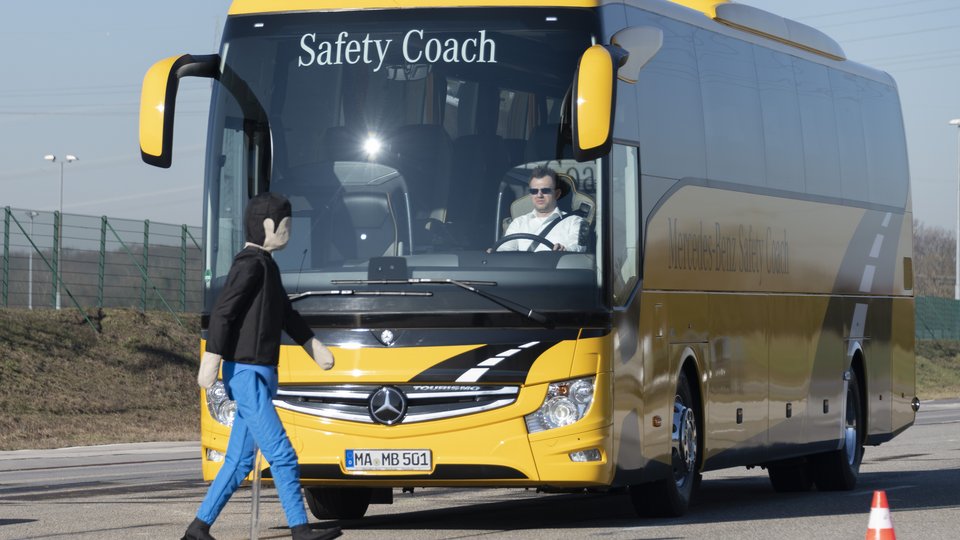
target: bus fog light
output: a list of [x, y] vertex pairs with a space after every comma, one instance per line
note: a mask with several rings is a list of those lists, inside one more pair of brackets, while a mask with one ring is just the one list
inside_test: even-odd
[[595, 462], [601, 460], [601, 453], [599, 449], [590, 449], [581, 451], [571, 452], [569, 456], [572, 462]]
[[588, 411], [592, 402], [594, 394], [594, 377], [579, 379], [549, 384], [543, 404], [538, 410], [524, 417], [529, 434], [569, 425], [582, 419]]
[[225, 453], [212, 449], [207, 449], [206, 454], [206, 460], [213, 462], [222, 462], [225, 457]]
[[219, 380], [205, 392], [208, 411], [213, 418], [218, 422], [228, 427], [232, 426], [236, 410], [236, 405], [235, 401], [230, 400], [222, 381]]

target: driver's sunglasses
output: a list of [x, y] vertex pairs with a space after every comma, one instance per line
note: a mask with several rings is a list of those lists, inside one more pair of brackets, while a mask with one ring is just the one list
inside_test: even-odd
[[554, 188], [547, 187], [543, 188], [529, 188], [528, 192], [532, 195], [536, 195], [539, 193], [546, 195], [550, 195], [554, 193]]

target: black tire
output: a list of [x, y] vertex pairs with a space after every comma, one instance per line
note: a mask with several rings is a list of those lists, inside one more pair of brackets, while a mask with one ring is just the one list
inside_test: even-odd
[[767, 465], [769, 478], [774, 491], [782, 493], [797, 492], [804, 492], [808, 491], [812, 488], [814, 483], [810, 465], [805, 460], [792, 463], [785, 463]]
[[847, 385], [846, 404], [846, 409], [843, 446], [838, 450], [816, 455], [811, 457], [811, 463], [814, 481], [818, 489], [822, 491], [846, 491], [854, 489], [858, 480], [864, 450], [863, 445], [866, 425], [858, 380], [855, 373]]
[[365, 515], [371, 500], [372, 488], [326, 487], [306, 487], [304, 491], [306, 502], [312, 514], [319, 519], [359, 519]]
[[681, 373], [675, 398], [672, 418], [673, 430], [671, 450], [673, 477], [649, 483], [630, 486], [631, 501], [637, 514], [646, 517], [680, 517], [687, 512], [694, 491], [700, 480], [699, 467], [701, 461], [702, 431], [698, 417], [700, 410], [685, 373]]

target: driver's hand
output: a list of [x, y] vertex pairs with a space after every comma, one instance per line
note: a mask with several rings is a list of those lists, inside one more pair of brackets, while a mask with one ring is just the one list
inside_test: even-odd
[[553, 247], [553, 251], [565, 251], [565, 247], [562, 245], [558, 243], [555, 243]]

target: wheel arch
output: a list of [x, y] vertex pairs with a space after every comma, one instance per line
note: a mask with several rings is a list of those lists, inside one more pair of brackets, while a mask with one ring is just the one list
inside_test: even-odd
[[863, 413], [863, 433], [865, 438], [869, 431], [870, 416], [868, 408], [868, 399], [869, 393], [867, 385], [867, 379], [865, 354], [859, 343], [855, 343], [848, 369], [851, 373], [851, 377], [855, 378], [860, 391], [859, 399], [861, 410]]
[[[700, 450], [697, 457], [697, 470], [702, 471], [704, 461], [706, 434], [706, 422], [704, 382], [700, 375], [703, 371], [700, 358], [693, 347], [688, 346], [683, 349], [679, 357], [678, 366], [675, 379], [678, 383], [681, 374], [685, 375], [690, 384], [690, 388], [695, 402], [696, 412], [698, 446]], [[674, 387], [678, 386], [675, 382]]]

